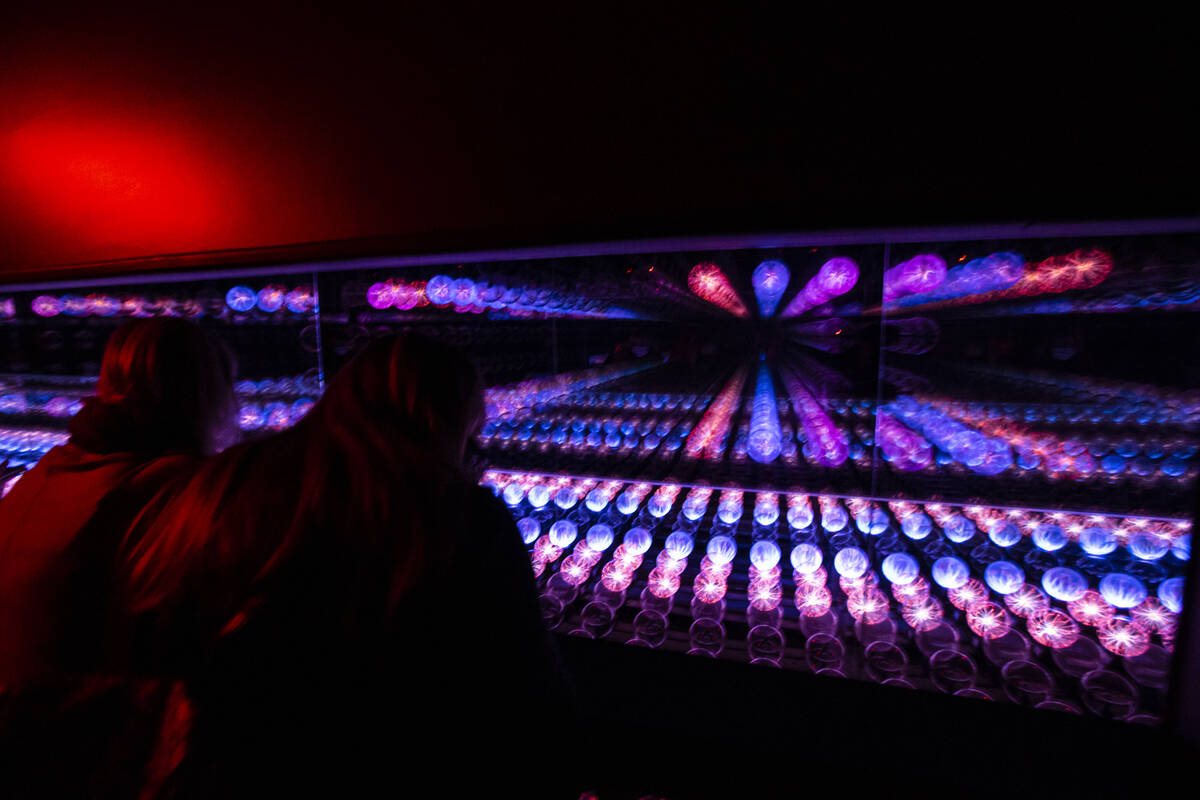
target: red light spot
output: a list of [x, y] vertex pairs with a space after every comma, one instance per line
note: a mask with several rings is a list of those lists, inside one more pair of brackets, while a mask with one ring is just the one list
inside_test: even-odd
[[966, 260], [967, 257], [965, 253], [958, 258], [958, 262], [960, 263]]

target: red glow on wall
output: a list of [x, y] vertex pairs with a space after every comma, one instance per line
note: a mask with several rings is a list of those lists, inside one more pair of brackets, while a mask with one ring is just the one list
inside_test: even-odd
[[97, 245], [124, 243], [171, 249], [198, 242], [226, 224], [230, 210], [222, 207], [221, 169], [185, 131], [173, 132], [160, 124], [130, 120], [92, 119], [59, 115], [36, 118], [18, 126], [3, 144], [2, 156], [12, 206], [41, 226], [62, 235]]

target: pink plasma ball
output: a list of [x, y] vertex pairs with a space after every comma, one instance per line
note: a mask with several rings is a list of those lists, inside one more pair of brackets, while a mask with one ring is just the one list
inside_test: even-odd
[[861, 576], [855, 578], [839, 577], [839, 584], [843, 592], [849, 596], [849, 595], [877, 588], [878, 581], [874, 574], [870, 572], [866, 572]]
[[545, 561], [535, 557], [531, 561], [532, 570], [535, 577], [539, 577], [544, 572], [546, 565]]
[[882, 621], [888, 617], [889, 603], [887, 597], [876, 588], [868, 588], [852, 594], [847, 599], [847, 609], [854, 618], [866, 624], [874, 624]]
[[1068, 604], [1068, 611], [1075, 620], [1083, 625], [1091, 627], [1098, 627], [1115, 615], [1116, 609], [1104, 599], [1098, 591], [1088, 590], [1082, 596]]
[[965, 610], [978, 601], [987, 599], [988, 593], [984, 584], [977, 579], [973, 578], [961, 587], [949, 591], [948, 596], [951, 603], [959, 610]]
[[1079, 638], [1079, 626], [1066, 613], [1052, 609], [1043, 609], [1030, 614], [1027, 620], [1027, 628], [1033, 639], [1042, 645], [1056, 649], [1068, 647]]
[[1010, 611], [1020, 617], [1026, 618], [1033, 614], [1049, 608], [1049, 599], [1041, 590], [1030, 584], [1023, 584], [1018, 590], [1005, 596], [1004, 600]]
[[943, 620], [943, 610], [941, 604], [934, 598], [926, 596], [911, 603], [904, 605], [902, 609], [902, 615], [906, 623], [915, 631], [923, 631], [937, 626]]
[[897, 601], [904, 605], [921, 601], [929, 596], [929, 586], [924, 577], [919, 576], [908, 584], [900, 585], [892, 585], [892, 592]]
[[769, 584], [764, 582], [751, 586], [748, 594], [751, 606], [760, 611], [772, 611], [780, 605], [782, 597], [782, 589], [778, 583]]
[[700, 568], [702, 572], [713, 574], [724, 580], [731, 574], [733, 567], [732, 562], [728, 562], [718, 565], [712, 562], [706, 554], [701, 562]]
[[627, 589], [632, 581], [632, 574], [621, 569], [619, 564], [614, 561], [605, 565], [601, 572], [601, 581], [604, 587], [610, 591], [619, 593]]
[[823, 588], [826, 586], [828, 577], [827, 572], [823, 566], [809, 573], [793, 573], [797, 586], [803, 586], [817, 588]]
[[586, 581], [590, 575], [590, 568], [586, 565], [576, 560], [575, 555], [566, 557], [560, 567], [559, 573], [567, 583], [577, 586]]
[[670, 574], [677, 575], [681, 574], [686, 567], [687, 563], [686, 559], [678, 559], [672, 558], [666, 550], [662, 550], [659, 554], [656, 560], [656, 567], [665, 574]]
[[797, 588], [794, 598], [797, 609], [803, 615], [809, 617], [821, 617], [830, 610], [832, 599], [831, 593], [824, 585], [816, 586], [808, 586], [802, 585]]
[[602, 558], [602, 553], [591, 548], [585, 542], [581, 542], [574, 547], [573, 556], [578, 563], [585, 565], [589, 571]]
[[702, 571], [697, 577], [693, 585], [695, 598], [704, 603], [712, 604], [718, 602], [724, 598], [727, 587], [724, 579], [717, 575]]
[[1141, 604], [1132, 610], [1132, 617], [1136, 623], [1149, 632], [1168, 635], [1173, 634], [1177, 628], [1178, 622], [1178, 616], [1170, 611], [1155, 597], [1148, 597]]
[[676, 594], [680, 586], [679, 574], [667, 573], [658, 568], [652, 570], [648, 578], [647, 588], [651, 594], [661, 599], [665, 599]]
[[1011, 625], [1007, 612], [998, 604], [987, 601], [981, 601], [969, 607], [967, 611], [967, 619], [968, 625], [975, 634], [985, 639], [994, 639], [1002, 637], [1010, 631]]
[[534, 546], [534, 557], [549, 563], [555, 561], [562, 554], [562, 549], [551, 542], [548, 535], [543, 535], [537, 541]]
[[1149, 649], [1150, 641], [1150, 636], [1147, 630], [1137, 623], [1122, 617], [1115, 617], [1100, 625], [1097, 633], [1099, 641], [1104, 648], [1115, 655], [1123, 657], [1135, 657], [1144, 653]]

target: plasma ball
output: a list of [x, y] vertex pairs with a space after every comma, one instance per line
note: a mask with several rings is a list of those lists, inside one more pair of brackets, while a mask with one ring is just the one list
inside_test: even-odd
[[752, 545], [750, 552], [750, 560], [757, 569], [764, 572], [771, 570], [779, 563], [781, 556], [781, 550], [775, 542], [767, 540], [760, 540]]
[[1045, 572], [1042, 579], [1042, 587], [1049, 596], [1059, 601], [1070, 602], [1078, 599], [1084, 595], [1088, 588], [1088, 584], [1086, 578], [1076, 570], [1066, 567], [1053, 567]]
[[902, 615], [906, 623], [915, 631], [919, 632], [931, 629], [941, 623], [943, 616], [943, 610], [941, 605], [936, 599], [927, 596], [903, 606]]
[[257, 302], [257, 295], [253, 289], [243, 286], [236, 286], [227, 291], [225, 299], [227, 306], [235, 312], [244, 313], [248, 312], [254, 308]]
[[735, 556], [737, 551], [736, 541], [731, 537], [723, 535], [719, 535], [711, 538], [706, 548], [706, 553], [709, 559], [715, 564], [719, 566], [729, 564]]
[[1097, 637], [1101, 645], [1110, 652], [1120, 657], [1132, 658], [1143, 654], [1149, 649], [1150, 641], [1149, 633], [1140, 625], [1124, 617], [1116, 616], [1099, 625], [1097, 632]]
[[822, 551], [814, 545], [805, 543], [794, 546], [790, 555], [790, 561], [795, 571], [805, 575], [814, 573], [821, 567], [823, 560]]
[[1005, 595], [1004, 600], [1009, 610], [1016, 615], [1023, 618], [1027, 618], [1033, 614], [1048, 609], [1049, 605], [1049, 599], [1041, 590], [1034, 586], [1027, 583], [1011, 593]]
[[1130, 609], [1142, 603], [1148, 595], [1145, 585], [1135, 577], [1122, 573], [1111, 573], [1104, 576], [1100, 581], [1099, 589], [1101, 594], [1107, 602], [1119, 609]]
[[975, 634], [985, 639], [994, 639], [999, 638], [1007, 634], [1011, 628], [1008, 615], [1000, 605], [987, 601], [983, 601], [970, 606], [967, 611], [967, 619], [968, 625]]
[[999, 595], [1009, 595], [1021, 589], [1025, 581], [1025, 573], [1020, 566], [1010, 561], [994, 561], [985, 568], [984, 579], [988, 586]]
[[959, 610], [965, 610], [976, 603], [987, 599], [987, 587], [976, 578], [972, 578], [961, 586], [948, 592], [948, 597], [952, 605]]
[[934, 564], [932, 570], [932, 576], [935, 583], [946, 589], [956, 589], [962, 586], [969, 580], [970, 574], [969, 568], [965, 562], [956, 557], [947, 556], [938, 559]]
[[1087, 590], [1080, 597], [1068, 604], [1068, 611], [1075, 620], [1081, 624], [1090, 627], [1097, 627], [1115, 615], [1116, 609], [1104, 599], [1100, 593], [1093, 590]]
[[865, 552], [858, 548], [850, 547], [840, 550], [834, 557], [834, 569], [840, 576], [853, 579], [862, 576], [871, 565]]
[[894, 553], [887, 556], [884, 560], [881, 567], [884, 577], [893, 585], [901, 585], [909, 584], [920, 575], [920, 566], [914, 557], [905, 553]]
[[1043, 609], [1030, 614], [1027, 619], [1027, 628], [1032, 638], [1042, 645], [1056, 649], [1060, 649], [1070, 646], [1079, 638], [1079, 627], [1066, 613], [1052, 609]]

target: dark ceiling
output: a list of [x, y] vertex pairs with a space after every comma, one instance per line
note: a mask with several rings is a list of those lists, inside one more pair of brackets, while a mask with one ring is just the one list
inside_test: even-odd
[[179, 253], [327, 242], [322, 252], [360, 253], [447, 243], [511, 244], [558, 240], [780, 229], [857, 228], [917, 224], [1192, 216], [1200, 212], [1195, 144], [1196, 72], [1185, 44], [1161, 33], [1172, 25], [1121, 20], [1106, 24], [1034, 16], [880, 15], [861, 6], [786, 17], [742, 2], [717, 13], [683, 3], [569, 4], [519, 12], [513, 5], [379, 11], [308, 5], [120, 9], [95, 3], [49, 12], [17, 9], [0, 31], [0, 268], [8, 279], [62, 273], [52, 268], [107, 261]]

